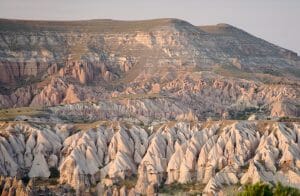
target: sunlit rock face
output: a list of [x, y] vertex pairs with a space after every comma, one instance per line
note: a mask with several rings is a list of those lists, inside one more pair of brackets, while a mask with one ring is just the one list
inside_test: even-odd
[[[204, 119], [208, 117], [223, 118], [234, 118], [245, 111], [254, 110], [262, 116], [266, 117], [299, 116], [299, 58], [296, 53], [279, 47], [251, 35], [235, 27], [225, 24], [198, 27], [178, 19], [160, 19], [156, 20], [126, 22], [107, 20], [97, 20], [59, 23], [54, 22], [0, 20], [0, 65], [1, 69], [0, 82], [0, 108], [27, 106], [48, 106], [84, 102], [101, 102], [109, 100], [114, 97], [113, 101], [125, 108], [136, 116], [152, 116], [156, 113], [159, 118], [172, 119], [183, 113], [191, 111], [200, 119]], [[164, 108], [171, 108], [169, 112]]]
[[[57, 168], [60, 172], [59, 183], [68, 185], [73, 188], [92, 187], [98, 183], [104, 190], [123, 180], [136, 176], [137, 180], [133, 192], [137, 194], [144, 194], [164, 184], [198, 182], [205, 185], [204, 193], [218, 193], [227, 185], [254, 183], [260, 181], [274, 183], [279, 182], [290, 186], [299, 187], [300, 169], [299, 143], [300, 135], [299, 123], [286, 123], [259, 121], [222, 121], [196, 122], [178, 121], [176, 122], [167, 122], [158, 126], [150, 126], [142, 127], [133, 123], [112, 122], [104, 122], [95, 124], [93, 128], [87, 127], [81, 130], [74, 124], [41, 124], [18, 122], [3, 124], [1, 129], [0, 146], [0, 170], [1, 176], [15, 176], [19, 179], [23, 176], [47, 178], [50, 176], [50, 168]], [[25, 185], [20, 184], [21, 191]]]
[[295, 188], [300, 188], [300, 126], [296, 118], [300, 116], [299, 59], [296, 53], [274, 45], [227, 24], [198, 27], [178, 19], [159, 19], [146, 21], [130, 21], [97, 20], [70, 22], [55, 22], [0, 20], [0, 109], [0, 130], [0, 195], [42, 195], [52, 193], [57, 195], [72, 194], [83, 195], [88, 192], [99, 195], [155, 195], [161, 187], [176, 184], [199, 184], [204, 194], [222, 194], [226, 186], [262, 182], [274, 184], [278, 182]]

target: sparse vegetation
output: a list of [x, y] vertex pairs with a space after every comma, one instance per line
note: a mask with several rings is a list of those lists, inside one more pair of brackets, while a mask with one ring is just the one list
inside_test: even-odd
[[139, 21], [119, 21], [102, 19], [96, 19], [98, 20], [78, 21], [67, 22], [45, 21], [44, 22], [38, 21], [30, 21], [23, 23], [22, 21], [13, 23], [9, 21], [2, 20], [1, 23], [0, 30], [7, 30], [15, 32], [24, 32], [28, 31], [33, 32], [40, 32], [49, 31], [59, 32], [78, 31], [83, 30], [86, 32], [95, 32], [93, 31], [105, 33], [106, 32], [110, 33], [127, 32], [134, 32], [140, 30], [150, 30], [156, 27], [156, 26], [160, 26], [177, 22], [180, 22], [180, 20], [174, 19], [158, 19]]
[[300, 122], [300, 118], [298, 117], [291, 117], [283, 116], [285, 117], [280, 117], [278, 120], [278, 122]]
[[21, 179], [24, 184], [27, 185], [30, 180], [29, 176], [27, 175], [26, 175], [21, 178]]
[[249, 73], [241, 70], [233, 66], [229, 65], [224, 65], [220, 66], [217, 66], [213, 68], [213, 72], [215, 72], [217, 74], [227, 77], [235, 77], [240, 78], [249, 79], [253, 78], [253, 73]]
[[75, 123], [74, 125], [74, 129], [73, 134], [74, 134], [80, 131], [85, 131], [87, 130], [96, 128], [96, 127], [101, 125], [102, 124], [106, 122], [104, 121], [93, 121], [95, 122], [83, 123]]
[[164, 98], [164, 96], [157, 93], [154, 93], [150, 94], [126, 94], [115, 97], [110, 98], [113, 100], [118, 100], [127, 99], [131, 100], [138, 99], [149, 99]]
[[57, 178], [51, 178], [48, 180], [50, 185], [57, 185], [59, 183]]
[[159, 193], [170, 195], [174, 195], [176, 193], [181, 193], [179, 192], [185, 193], [189, 193], [189, 195], [194, 195], [201, 194], [205, 186], [205, 185], [197, 183], [187, 183], [183, 184], [179, 183], [175, 183], [168, 185], [164, 184], [163, 186], [159, 187]]
[[270, 69], [267, 68], [264, 70], [263, 71], [264, 74], [268, 74], [276, 76], [282, 76], [282, 74], [277, 70], [276, 70], [269, 68]]
[[47, 112], [40, 107], [21, 107], [19, 108], [14, 108], [4, 109], [0, 109], [0, 120], [13, 120], [18, 116], [24, 115], [25, 116], [30, 116], [34, 117], [35, 116], [39, 116], [44, 114]]
[[49, 168], [50, 172], [50, 177], [48, 178], [59, 178], [60, 177], [60, 173], [58, 169], [55, 167], [51, 167]]
[[286, 71], [295, 76], [296, 77], [300, 78], [300, 70], [296, 68], [286, 68]]
[[295, 188], [283, 186], [281, 183], [279, 183], [274, 187], [273, 188], [273, 194], [276, 196], [299, 196], [300, 194], [300, 190]]
[[125, 179], [120, 181], [119, 183], [119, 187], [125, 186], [127, 189], [131, 189], [131, 188], [135, 187], [135, 186], [137, 182], [137, 176], [133, 175], [129, 177], [128, 177]]
[[[0, 81], [0, 94], [4, 95], [0, 101], [3, 107], [35, 105], [53, 104], [53, 107], [30, 107], [6, 109], [0, 110], [0, 119], [8, 122], [0, 122], [1, 172], [6, 175], [12, 174], [25, 175], [22, 179], [25, 184], [32, 184], [29, 194], [40, 195], [36, 190], [41, 189], [42, 193], [59, 195], [68, 194], [68, 190], [77, 195], [98, 194], [106, 189], [108, 194], [117, 194], [115, 190], [125, 186], [127, 191], [135, 186], [149, 188], [146, 192], [158, 192], [164, 195], [201, 195], [205, 186], [211, 191], [208, 195], [235, 180], [236, 184], [222, 188], [225, 195], [300, 195], [299, 190], [278, 184], [274, 186], [262, 183], [244, 186], [240, 185], [242, 176], [251, 178], [269, 172], [266, 162], [275, 167], [271, 170], [276, 174], [292, 172], [299, 177], [296, 163], [291, 159], [283, 161], [283, 155], [298, 151], [294, 141], [279, 145], [285, 141], [295, 140], [298, 124], [289, 122], [295, 119], [292, 116], [299, 116], [299, 81], [292, 78], [292, 73], [285, 72], [285, 67], [292, 67], [298, 70], [295, 74], [299, 76], [298, 63], [285, 56], [285, 50], [248, 34], [238, 29], [225, 24], [207, 28], [197, 27], [180, 20], [166, 19], [143, 21], [129, 21], [96, 20], [71, 22], [23, 21], [12, 21], [0, 19], [1, 42], [3, 65], [2, 77]], [[58, 156], [59, 165], [52, 167], [52, 159], [48, 157], [53, 153]], [[231, 163], [245, 160], [247, 164], [237, 167]], [[246, 173], [253, 161], [258, 169]], [[50, 177], [45, 177], [43, 169], [50, 167]], [[148, 182], [156, 178], [160, 181], [160, 186]], [[264, 155], [274, 148], [278, 150], [268, 154], [268, 162]], [[276, 176], [266, 179], [271, 183], [279, 178]], [[189, 182], [183, 184], [175, 182], [179, 173], [181, 182]], [[291, 116], [279, 118], [278, 114], [286, 114]], [[272, 116], [269, 121], [262, 120], [267, 116]], [[44, 176], [29, 179], [29, 170], [31, 176]], [[166, 176], [172, 184], [165, 184]], [[41, 158], [41, 163], [34, 163]], [[205, 180], [201, 180], [203, 172]], [[220, 170], [225, 167], [229, 170]]]
[[273, 187], [267, 184], [260, 182], [252, 185], [247, 185], [245, 186], [243, 191], [238, 194], [240, 196], [282, 196], [296, 196], [300, 195], [300, 191], [298, 189], [290, 187], [283, 186], [283, 185], [279, 183], [274, 186]]
[[229, 114], [232, 119], [241, 120], [247, 120], [251, 114], [254, 114], [258, 112], [259, 110], [258, 108], [254, 107], [251, 107], [247, 108], [243, 109], [245, 110], [239, 111], [233, 110], [229, 110]]
[[289, 120], [289, 117], [287, 116], [283, 116], [285, 117], [281, 117], [277, 120], [280, 122], [284, 122]]
[[242, 185], [237, 184], [235, 185], [225, 186], [222, 190], [224, 193], [224, 195], [231, 196], [237, 196], [239, 193], [239, 187]]
[[55, 186], [59, 184], [58, 178], [49, 178], [35, 177], [37, 178], [32, 178], [33, 182], [33, 186], [38, 188], [39, 187], [44, 187], [42, 186], [46, 187]]
[[270, 186], [266, 184], [262, 183], [257, 183], [253, 185], [246, 185], [243, 191], [238, 194], [240, 196], [272, 196], [272, 191]]
[[249, 167], [249, 163], [246, 164], [242, 166], [241, 167], [242, 170], [247, 170]]

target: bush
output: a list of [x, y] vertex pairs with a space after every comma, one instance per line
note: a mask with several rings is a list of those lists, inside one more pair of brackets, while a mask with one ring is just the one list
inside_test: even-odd
[[137, 176], [131, 175], [133, 176], [128, 177], [125, 179], [120, 181], [119, 183], [120, 187], [124, 186], [128, 189], [130, 189], [134, 187], [136, 185], [137, 181]]
[[239, 196], [273, 196], [272, 191], [269, 185], [261, 183], [257, 183], [253, 185], [246, 185], [244, 189], [240, 194], [239, 192]]
[[60, 177], [60, 173], [58, 169], [54, 167], [51, 167], [49, 168], [50, 172], [50, 177], [48, 178], [59, 178]]
[[287, 116], [283, 116], [285, 117], [280, 117], [278, 121], [281, 122], [289, 121], [289, 117]]
[[21, 179], [25, 186], [27, 185], [30, 180], [29, 176], [27, 175], [26, 175], [21, 178]]
[[299, 190], [295, 188], [282, 186], [282, 184], [278, 183], [277, 185], [272, 187], [268, 185], [261, 182], [251, 185], [246, 185], [243, 191], [238, 194], [240, 196], [274, 196], [295, 196], [300, 195], [300, 191]]
[[228, 112], [231, 119], [242, 120], [246, 120], [248, 119], [250, 115], [255, 114], [259, 111], [259, 108], [253, 107], [248, 107], [243, 110], [239, 111], [240, 110], [236, 110], [230, 109]]
[[296, 189], [297, 188], [287, 187], [284, 186], [280, 183], [279, 183], [274, 187], [273, 192], [275, 196], [296, 196], [300, 195], [300, 190]]
[[169, 185], [165, 184], [160, 186], [159, 189], [159, 193], [161, 193], [167, 195], [173, 195], [178, 194], [178, 195], [186, 193], [188, 193], [188, 195], [200, 195], [201, 191], [202, 193], [205, 186], [202, 184], [192, 183], [194, 182], [186, 183], [180, 183], [174, 182], [176, 183], [168, 184]]
[[50, 178], [48, 181], [50, 185], [57, 185], [58, 183], [58, 179], [54, 178]]

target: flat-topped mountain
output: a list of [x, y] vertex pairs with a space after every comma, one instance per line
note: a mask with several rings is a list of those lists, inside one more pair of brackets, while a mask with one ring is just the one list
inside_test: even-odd
[[[244, 111], [250, 108], [261, 111], [267, 116], [299, 116], [299, 58], [296, 53], [267, 42], [228, 24], [220, 24], [212, 26], [202, 26], [198, 27], [178, 19], [162, 19], [139, 21], [92, 20], [86, 21], [29, 21], [0, 19], [0, 64], [1, 68], [0, 79], [0, 107], [40, 106], [44, 105], [51, 106], [63, 103], [75, 103], [85, 101], [99, 102], [109, 100], [114, 96], [114, 102], [118, 102], [118, 97], [131, 99], [132, 94], [139, 98], [131, 102], [131, 107], [140, 102], [157, 105], [157, 101], [165, 107], [170, 104], [170, 114], [173, 118], [182, 112], [194, 111], [198, 117], [221, 117], [238, 110]], [[140, 113], [162, 113], [146, 106], [141, 112], [141, 108], [134, 109]], [[150, 95], [154, 99], [147, 99]], [[236, 115], [230, 114], [231, 118]]]

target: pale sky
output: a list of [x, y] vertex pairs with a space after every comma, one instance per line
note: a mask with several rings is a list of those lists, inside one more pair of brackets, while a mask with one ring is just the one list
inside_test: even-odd
[[103, 19], [136, 20], [160, 18], [176, 18], [183, 19], [195, 25], [202, 25], [223, 23], [227, 23], [243, 29], [252, 34], [283, 47], [294, 51], [300, 54], [300, 0], [149, 0], [147, 1], [141, 0], [48, 0], [0, 0], [0, 18], [28, 19], [41, 20], [69, 20], [92, 19]]

